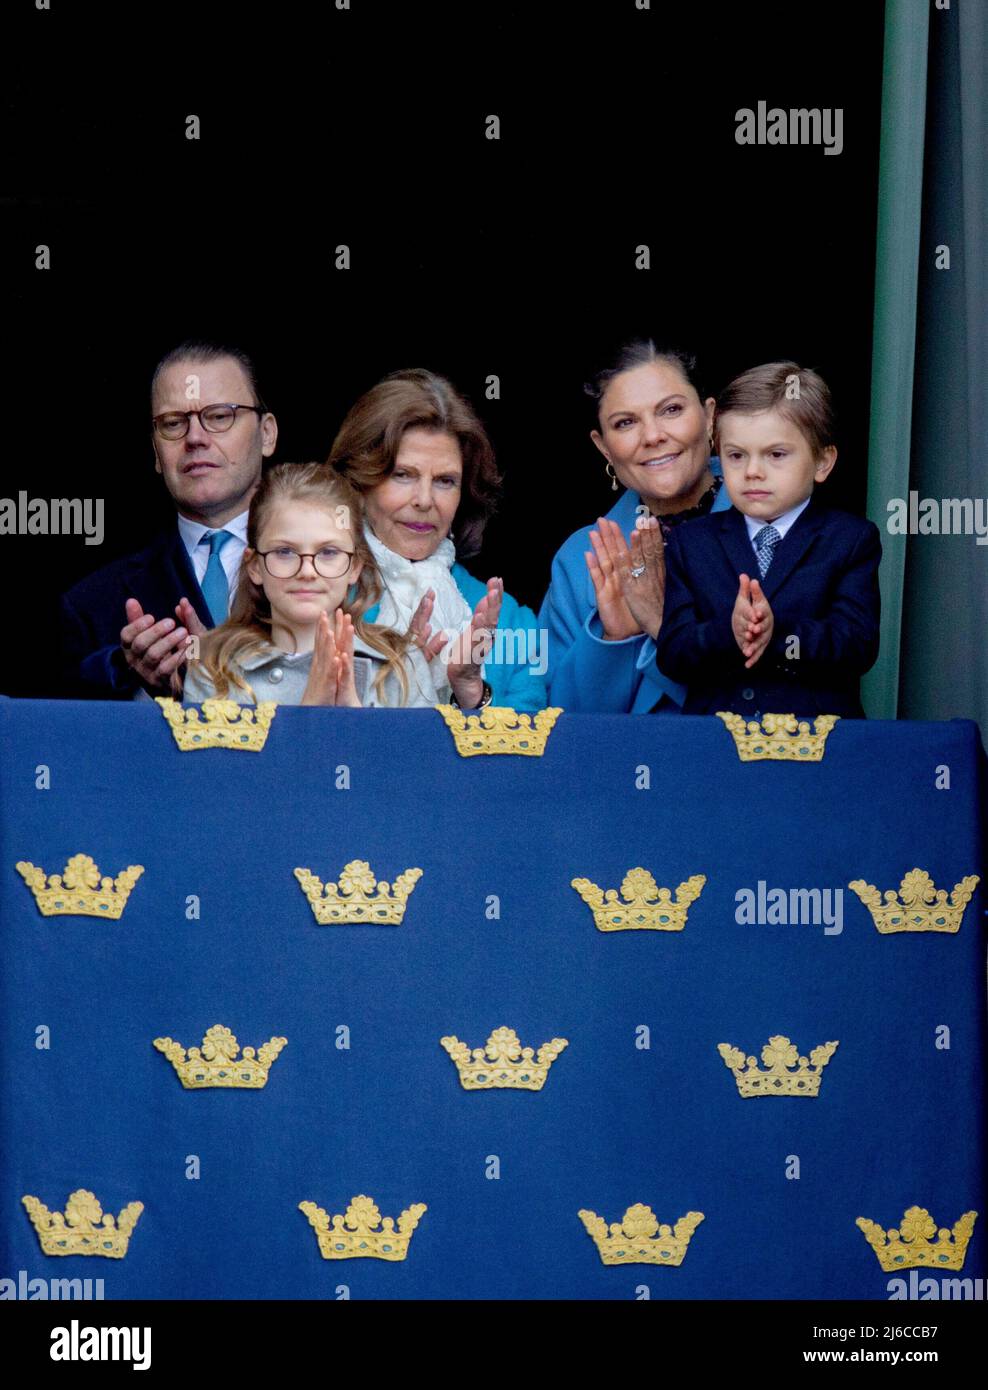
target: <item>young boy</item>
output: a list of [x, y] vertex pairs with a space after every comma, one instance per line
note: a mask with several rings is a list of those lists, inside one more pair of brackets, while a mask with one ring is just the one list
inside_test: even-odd
[[658, 664], [664, 675], [688, 685], [684, 714], [702, 714], [730, 711], [755, 720], [769, 712], [811, 717], [821, 712], [863, 718], [858, 689], [860, 676], [874, 664], [878, 654], [880, 601], [877, 572], [881, 554], [880, 532], [872, 522], [820, 505], [813, 488], [830, 474], [836, 459], [831, 399], [827, 384], [815, 373], [788, 361], [754, 367], [731, 382], [717, 400], [713, 431], [732, 508], [684, 524], [670, 535], [665, 551], [666, 589], [662, 624], [656, 642]]

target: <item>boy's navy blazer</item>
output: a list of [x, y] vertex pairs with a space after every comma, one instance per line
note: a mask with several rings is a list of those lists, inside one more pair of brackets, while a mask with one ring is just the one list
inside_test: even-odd
[[120, 647], [120, 631], [127, 623], [125, 600], [136, 597], [145, 613], [151, 612], [156, 620], [175, 617], [175, 607], [182, 596], [188, 598], [206, 627], [214, 625], [176, 522], [170, 523], [145, 549], [117, 560], [86, 576], [60, 598], [61, 661], [63, 694], [72, 698], [131, 699], [142, 685], [126, 662]]
[[823, 506], [814, 497], [777, 545], [765, 579], [759, 579], [775, 617], [772, 641], [756, 665], [748, 670], [732, 630], [732, 614], [742, 573], [759, 578], [757, 562], [743, 516], [736, 508], [683, 523], [673, 531], [666, 545], [666, 590], [663, 620], [657, 642], [657, 662], [664, 674], [689, 686], [683, 713], [702, 714], [730, 711], [754, 718], [768, 712], [807, 715], [830, 713], [863, 718], [858, 678], [873, 665], [878, 655], [880, 606], [878, 568], [881, 556], [880, 532], [872, 522]]

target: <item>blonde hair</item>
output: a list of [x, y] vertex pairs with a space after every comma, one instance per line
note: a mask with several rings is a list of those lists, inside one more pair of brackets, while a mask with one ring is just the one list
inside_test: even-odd
[[[274, 508], [284, 502], [306, 503], [332, 510], [345, 509], [354, 545], [354, 558], [363, 562], [358, 580], [350, 586], [340, 606], [352, 618], [355, 634], [384, 657], [386, 663], [375, 679], [375, 688], [380, 696], [387, 676], [393, 673], [399, 684], [402, 705], [407, 702], [409, 686], [404, 660], [411, 639], [388, 628], [366, 623], [362, 615], [382, 598], [382, 584], [363, 533], [364, 508], [361, 496], [346, 480], [322, 463], [283, 463], [266, 470], [250, 505], [247, 526], [248, 551], [257, 551], [259, 537]], [[217, 698], [227, 698], [231, 684], [257, 700], [238, 667], [246, 658], [271, 647], [272, 618], [270, 604], [262, 587], [252, 580], [247, 569], [251, 556], [246, 549], [242, 558], [236, 594], [228, 619], [201, 638], [199, 661], [213, 684]]]

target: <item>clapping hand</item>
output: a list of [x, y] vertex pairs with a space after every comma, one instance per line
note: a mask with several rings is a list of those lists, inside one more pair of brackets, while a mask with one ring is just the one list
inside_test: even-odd
[[317, 622], [312, 663], [309, 678], [300, 704], [307, 705], [361, 707], [354, 683], [353, 650], [353, 623], [349, 614], [337, 608], [332, 624], [328, 612], [322, 612]]
[[[665, 570], [664, 541], [659, 523], [653, 516], [638, 521], [631, 535], [630, 548], [619, 525], [605, 517], [598, 521], [599, 532], [590, 532], [595, 554], [587, 560], [597, 593], [598, 607], [606, 636], [613, 640], [620, 636], [630, 636], [645, 631], [655, 640], [661, 627], [665, 595]], [[606, 619], [601, 606], [602, 596], [598, 576], [604, 588], [603, 601], [608, 611]], [[614, 603], [615, 588], [623, 601], [623, 607]]]
[[435, 591], [430, 588], [425, 593], [416, 609], [409, 626], [409, 633], [416, 644], [430, 660], [439, 655], [448, 640], [446, 634], [439, 632], [433, 635], [430, 621], [435, 601]]
[[630, 549], [619, 524], [607, 518], [598, 519], [598, 530], [589, 532], [593, 551], [584, 553], [594, 587], [597, 605], [606, 640], [619, 640], [646, 632], [654, 639], [660, 630], [664, 610], [665, 584], [664, 542], [658, 521], [651, 517], [638, 522], [631, 536]]
[[476, 605], [469, 626], [452, 640], [444, 631], [433, 634], [430, 622], [435, 595], [431, 589], [426, 592], [413, 617], [409, 630], [417, 644], [430, 660], [442, 654], [446, 663], [449, 682], [458, 703], [462, 709], [478, 708], [483, 696], [483, 682], [481, 668], [491, 649], [494, 631], [498, 624], [504, 591], [503, 579], [490, 578], [486, 591]]
[[172, 672], [170, 680], [172, 693], [177, 698], [181, 697], [184, 682], [181, 666], [187, 665], [189, 638], [200, 638], [209, 631], [201, 621], [192, 604], [187, 598], [183, 597], [176, 606], [175, 611], [177, 620], [188, 634], [183, 650], [184, 660], [177, 669]]
[[614, 524], [605, 519], [598, 519], [599, 532], [592, 529], [588, 535], [593, 549], [585, 552], [585, 559], [594, 589], [598, 613], [604, 630], [605, 640], [621, 640], [641, 633], [642, 629], [632, 613], [624, 595], [620, 572], [622, 562], [619, 551], [611, 539], [609, 527]]
[[732, 627], [736, 641], [746, 659], [745, 669], [753, 667], [764, 653], [771, 639], [774, 627], [774, 615], [757, 579], [751, 579], [745, 574], [741, 574], [739, 590], [732, 616]]
[[180, 693], [182, 681], [177, 672], [186, 659], [186, 644], [189, 635], [202, 636], [206, 631], [187, 598], [181, 599], [175, 610], [178, 622], [168, 617], [157, 622], [151, 613], [145, 614], [138, 599], [126, 599], [125, 609], [127, 621], [120, 634], [120, 644], [126, 661], [145, 686], [153, 690]]

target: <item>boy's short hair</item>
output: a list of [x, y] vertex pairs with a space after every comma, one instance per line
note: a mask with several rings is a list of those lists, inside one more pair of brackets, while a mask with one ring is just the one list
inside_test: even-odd
[[732, 410], [747, 415], [775, 409], [801, 431], [817, 457], [835, 441], [835, 416], [830, 389], [820, 375], [811, 369], [802, 368], [792, 360], [760, 365], [738, 375], [719, 393], [716, 402], [713, 431], [715, 440], [719, 442], [719, 418]]

